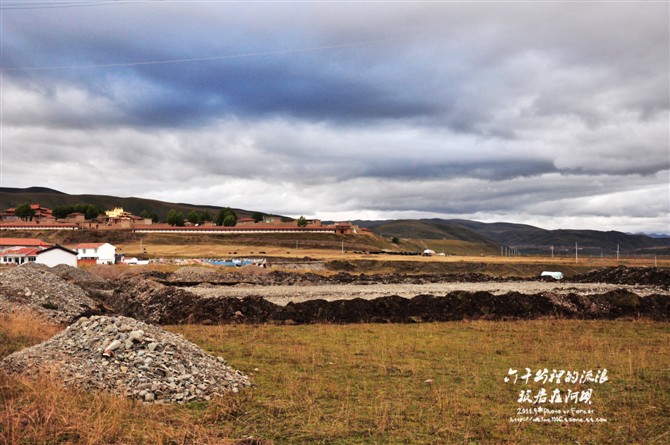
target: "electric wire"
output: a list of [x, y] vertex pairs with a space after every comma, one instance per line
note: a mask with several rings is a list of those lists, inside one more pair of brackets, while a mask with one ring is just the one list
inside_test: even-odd
[[109, 68], [124, 67], [143, 66], [167, 64], [176, 64], [194, 62], [199, 62], [256, 57], [311, 52], [323, 50], [348, 48], [405, 40], [400, 38], [394, 38], [390, 39], [384, 39], [363, 41], [347, 43], [281, 50], [269, 51], [264, 51], [227, 55], [198, 57], [174, 59], [152, 60], [129, 62], [73, 65], [42, 66], [12, 67], [4, 67], [2, 70], [6, 72], [27, 71], [41, 71], [94, 68]]

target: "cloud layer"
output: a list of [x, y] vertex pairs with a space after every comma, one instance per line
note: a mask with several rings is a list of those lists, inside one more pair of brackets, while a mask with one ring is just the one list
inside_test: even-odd
[[2, 181], [4, 186], [46, 185], [71, 193], [100, 193], [141, 196], [183, 202], [233, 206], [287, 214], [339, 219], [436, 216], [531, 222], [540, 226], [670, 232], [670, 104], [668, 3], [285, 3], [91, 2], [83, 7], [47, 8], [42, 3], [5, 1], [2, 8]]

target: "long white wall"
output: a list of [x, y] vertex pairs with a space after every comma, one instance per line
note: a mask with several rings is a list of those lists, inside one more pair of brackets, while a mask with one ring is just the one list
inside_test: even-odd
[[266, 233], [336, 233], [336, 229], [317, 229], [313, 230], [307, 229], [269, 229], [237, 230], [233, 229], [229, 230], [218, 230], [214, 229], [210, 230], [206, 229], [199, 230], [185, 229], [134, 229], [133, 231], [137, 233], [178, 233], [201, 234], [243, 234]]

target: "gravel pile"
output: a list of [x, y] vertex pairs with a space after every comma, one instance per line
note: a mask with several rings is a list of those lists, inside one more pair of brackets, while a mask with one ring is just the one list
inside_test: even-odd
[[0, 367], [10, 373], [20, 373], [29, 375], [42, 371], [54, 372], [66, 384], [84, 388], [91, 391], [104, 391], [151, 403], [188, 402], [198, 400], [207, 400], [227, 392], [237, 392], [242, 388], [251, 385], [247, 376], [227, 365], [223, 358], [209, 355], [196, 345], [177, 335], [127, 317], [93, 316], [89, 318], [84, 317], [48, 341], [10, 355], [0, 362]]
[[93, 288], [94, 289], [113, 289], [113, 283], [94, 274], [84, 269], [63, 264], [61, 264], [49, 269], [52, 273], [69, 282], [79, 286], [85, 289]]
[[104, 309], [97, 302], [90, 298], [84, 290], [78, 286], [70, 283], [51, 272], [48, 266], [30, 263], [10, 268], [0, 273], [0, 309], [4, 312], [12, 312], [20, 310], [27, 310], [57, 323], [71, 323], [81, 316], [103, 313]]

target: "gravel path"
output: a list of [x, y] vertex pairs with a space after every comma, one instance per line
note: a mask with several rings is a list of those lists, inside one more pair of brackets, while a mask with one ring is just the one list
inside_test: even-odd
[[359, 298], [370, 299], [393, 295], [409, 298], [422, 294], [441, 296], [453, 291], [466, 291], [471, 292], [486, 291], [497, 295], [512, 292], [527, 294], [535, 294], [547, 292], [564, 293], [576, 293], [585, 295], [601, 293], [623, 288], [642, 296], [657, 294], [669, 295], [670, 292], [654, 286], [640, 286], [588, 283], [515, 282], [486, 282], [482, 283], [450, 283], [404, 284], [346, 285], [287, 285], [263, 286], [244, 284], [233, 286], [218, 286], [206, 284], [182, 288], [198, 295], [206, 297], [241, 297], [259, 295], [269, 301], [279, 305], [285, 305], [289, 302], [299, 302], [315, 299], [334, 300]]

